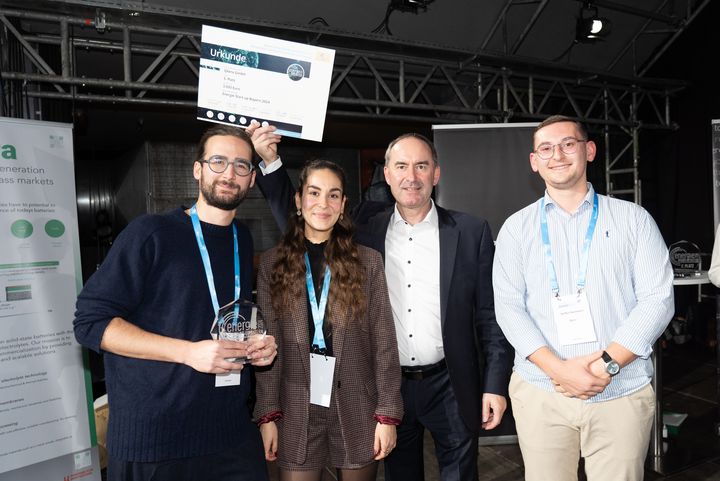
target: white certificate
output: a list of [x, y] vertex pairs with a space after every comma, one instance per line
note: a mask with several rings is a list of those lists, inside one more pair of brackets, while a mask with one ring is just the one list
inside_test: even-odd
[[317, 141], [322, 140], [335, 52], [334, 50], [213, 27], [204, 25], [202, 29], [202, 43], [199, 78], [197, 119], [247, 128], [253, 119], [276, 126], [281, 135]]

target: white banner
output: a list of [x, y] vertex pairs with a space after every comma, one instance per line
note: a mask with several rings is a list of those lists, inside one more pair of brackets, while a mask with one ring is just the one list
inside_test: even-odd
[[63, 479], [101, 479], [96, 449], [92, 450], [94, 423], [90, 422], [91, 405], [89, 376], [84, 367], [81, 347], [74, 340], [72, 325], [75, 300], [81, 285], [81, 275], [75, 189], [72, 126], [65, 124], [0, 118], [0, 269], [0, 480]]

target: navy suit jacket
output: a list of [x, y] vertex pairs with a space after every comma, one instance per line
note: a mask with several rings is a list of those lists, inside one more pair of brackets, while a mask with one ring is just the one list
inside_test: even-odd
[[[447, 210], [437, 206], [440, 243], [440, 287], [443, 346], [451, 382], [458, 402], [461, 417], [470, 430], [479, 431], [481, 422], [481, 398], [483, 393], [492, 393], [506, 396], [514, 353], [495, 320], [492, 284], [492, 268], [494, 244], [488, 222], [461, 212]], [[394, 206], [366, 201], [353, 210], [352, 215], [356, 228], [355, 241], [385, 254], [385, 239]], [[288, 210], [294, 214], [294, 189], [285, 169], [281, 167], [277, 172], [263, 176], [257, 175], [258, 185], [268, 201], [281, 229], [286, 227]]]

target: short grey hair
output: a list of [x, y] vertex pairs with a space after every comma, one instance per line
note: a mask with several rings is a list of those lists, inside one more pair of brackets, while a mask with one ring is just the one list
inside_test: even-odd
[[386, 150], [385, 155], [385, 165], [388, 165], [391, 151], [394, 146], [399, 142], [407, 138], [415, 138], [419, 140], [425, 144], [429, 148], [431, 152], [432, 159], [435, 165], [438, 165], [437, 152], [433, 143], [425, 136], [418, 133], [412, 132], [403, 134], [391, 141]]

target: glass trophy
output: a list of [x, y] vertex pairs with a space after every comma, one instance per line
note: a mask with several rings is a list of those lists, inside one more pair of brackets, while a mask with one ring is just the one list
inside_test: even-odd
[[701, 256], [699, 247], [695, 244], [688, 241], [682, 240], [669, 245], [669, 254], [675, 278], [690, 277], [701, 276]]
[[[246, 300], [236, 300], [220, 308], [211, 328], [212, 339], [226, 340], [251, 343], [263, 339], [266, 333], [266, 326], [260, 310], [256, 304]], [[227, 361], [238, 363], [247, 363], [252, 362], [244, 356], [242, 357], [228, 358]]]

